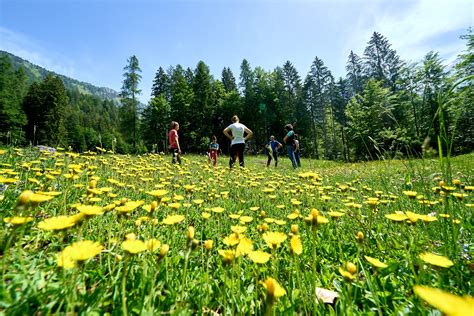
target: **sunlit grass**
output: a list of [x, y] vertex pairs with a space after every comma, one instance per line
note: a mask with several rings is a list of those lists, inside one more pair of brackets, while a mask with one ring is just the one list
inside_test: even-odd
[[[294, 171], [282, 156], [279, 168], [265, 168], [265, 157], [246, 157], [246, 169], [228, 170], [226, 159], [221, 157], [217, 168], [209, 167], [205, 157], [186, 156], [182, 167], [172, 165], [169, 158], [156, 155], [130, 156], [63, 153], [49, 154], [28, 150], [6, 148], [0, 156], [0, 183], [2, 274], [0, 309], [8, 314], [59, 313], [68, 312], [130, 314], [167, 312], [248, 314], [253, 313], [349, 314], [421, 314], [433, 309], [413, 294], [413, 286], [420, 285], [440, 289], [459, 296], [472, 295], [472, 225], [474, 154], [453, 158], [452, 163], [454, 181], [447, 183], [442, 177], [436, 160], [383, 161], [351, 164], [303, 159], [303, 168]], [[334, 291], [340, 296], [331, 304], [316, 300], [316, 288]]]

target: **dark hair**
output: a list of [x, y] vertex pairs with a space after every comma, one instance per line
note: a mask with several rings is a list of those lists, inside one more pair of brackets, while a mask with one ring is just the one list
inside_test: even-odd
[[175, 121], [172, 121], [170, 124], [170, 128], [173, 129], [177, 128], [176, 127], [177, 125], [178, 127], [179, 123]]
[[239, 121], [239, 117], [237, 115], [233, 115], [235, 116], [232, 116], [231, 120], [234, 124], [235, 123]]
[[287, 124], [286, 126], [285, 124], [285, 128], [288, 132], [289, 131], [293, 130], [293, 128], [292, 124]]

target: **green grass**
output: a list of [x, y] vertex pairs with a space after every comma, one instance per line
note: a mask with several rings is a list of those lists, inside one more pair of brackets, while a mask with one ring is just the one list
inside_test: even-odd
[[[36, 151], [7, 149], [0, 157], [0, 182], [12, 177], [16, 183], [1, 186], [1, 216], [33, 216], [33, 222], [14, 227], [1, 221], [2, 279], [0, 310], [8, 314], [51, 314], [55, 313], [114, 314], [204, 314], [214, 312], [230, 314], [273, 313], [281, 314], [348, 315], [428, 314], [433, 309], [413, 294], [413, 286], [418, 284], [442, 289], [457, 295], [472, 295], [472, 191], [464, 191], [461, 187], [473, 185], [474, 154], [452, 158], [452, 175], [462, 183], [454, 192], [467, 194], [462, 200], [450, 194], [439, 195], [434, 189], [442, 178], [437, 160], [380, 161], [352, 164], [302, 159], [303, 169], [293, 170], [288, 159], [282, 157], [278, 168], [265, 168], [266, 157], [246, 157], [246, 169], [229, 171], [226, 158], [220, 157], [218, 169], [209, 168], [204, 157], [187, 156], [181, 169], [169, 164], [170, 156], [141, 156], [83, 155], [75, 157], [59, 154], [55, 156], [39, 155]], [[98, 216], [84, 218], [73, 227], [59, 232], [43, 231], [37, 224], [47, 217], [76, 214], [75, 203], [105, 206], [125, 198], [148, 205], [155, 199], [147, 193], [158, 186], [170, 191], [166, 197], [182, 196], [181, 206], [175, 211], [163, 202], [151, 217], [160, 223], [153, 225], [150, 221], [135, 222], [141, 217], [151, 215], [140, 207], [124, 216], [112, 210]], [[255, 264], [244, 255], [225, 265], [217, 250], [233, 248], [224, 244], [223, 239], [232, 233], [231, 226], [239, 225], [239, 220], [230, 218], [231, 213], [253, 217], [243, 234], [252, 241], [254, 250], [262, 250], [273, 255], [266, 264]], [[70, 270], [57, 267], [57, 254], [67, 246], [78, 240], [94, 240], [104, 246], [104, 252]], [[291, 224], [298, 225], [304, 252], [299, 256], [290, 254], [290, 236], [273, 252], [263, 240], [261, 226], [264, 222], [270, 231], [289, 233]], [[158, 251], [130, 255], [123, 250], [122, 243], [128, 233], [134, 233], [139, 240], [157, 239], [171, 246], [168, 254], [161, 260]], [[34, 207], [16, 208], [18, 195], [25, 190], [62, 192], [58, 197]], [[271, 312], [266, 308], [266, 293], [262, 283], [268, 276], [276, 279], [288, 293], [276, 301]], [[391, 221], [384, 216], [397, 211], [433, 214], [438, 221], [412, 223]], [[448, 257], [455, 264], [449, 268], [436, 267], [422, 261], [418, 255], [427, 251]], [[87, 188], [93, 176], [99, 177], [96, 188], [111, 187], [115, 197], [102, 193], [98, 202], [90, 202]], [[337, 291], [340, 296], [333, 305], [316, 303], [315, 287]], [[303, 221], [314, 207], [330, 222], [312, 227]], [[358, 267], [353, 281], [345, 281], [338, 271], [351, 261]], [[169, 227], [160, 222], [170, 214], [185, 214], [184, 222]], [[384, 269], [377, 269], [369, 264], [364, 255], [376, 258], [389, 265]], [[186, 239], [189, 225], [195, 226], [195, 247]], [[81, 165], [76, 169], [77, 180], [66, 180], [71, 164]], [[303, 172], [318, 172], [320, 179], [299, 177]], [[374, 210], [366, 202], [369, 197], [379, 197], [378, 204]], [[410, 199], [402, 193], [407, 190], [417, 191], [418, 199]], [[339, 218], [329, 217], [329, 211], [340, 211], [346, 214]], [[209, 252], [201, 243], [210, 239], [215, 243]], [[291, 220], [286, 217], [297, 209], [302, 217]], [[210, 209], [219, 206], [225, 208], [223, 213], [214, 213]], [[425, 201], [438, 202], [432, 206], [420, 203], [422, 195]], [[359, 231], [365, 235], [363, 242], [355, 240]], [[206, 221], [202, 216], [203, 211], [213, 214]], [[107, 179], [119, 180], [120, 185], [109, 183]], [[192, 202], [202, 198], [205, 203], [198, 205]], [[195, 185], [192, 190], [186, 192], [185, 185]], [[267, 218], [285, 221], [277, 224]], [[39, 184], [32, 182], [31, 178], [39, 179]], [[273, 187], [274, 192], [262, 192]], [[438, 216], [449, 213], [449, 218]]]

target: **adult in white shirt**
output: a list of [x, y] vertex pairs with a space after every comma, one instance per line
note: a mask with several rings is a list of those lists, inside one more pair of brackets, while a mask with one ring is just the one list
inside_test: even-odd
[[[238, 156], [240, 167], [244, 167], [244, 159], [245, 141], [252, 137], [253, 132], [244, 125], [240, 123], [237, 115], [234, 115], [231, 119], [233, 123], [224, 129], [223, 133], [231, 140], [230, 155], [229, 165], [231, 169], [232, 168]], [[244, 138], [245, 132], [247, 134]]]

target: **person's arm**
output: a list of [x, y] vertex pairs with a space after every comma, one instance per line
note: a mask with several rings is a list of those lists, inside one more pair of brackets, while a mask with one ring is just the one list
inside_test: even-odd
[[247, 136], [243, 139], [246, 141], [252, 137], [253, 136], [253, 132], [249, 129], [246, 127], [245, 126], [244, 130], [247, 134]]
[[299, 149], [299, 141], [295, 141], [295, 151], [298, 151]]
[[278, 149], [279, 149], [283, 147], [283, 145], [279, 142], [278, 141], [277, 148]]
[[178, 153], [181, 153], [180, 145], [179, 143], [177, 131], [175, 135], [174, 134], [175, 139], [175, 143], [176, 143], [178, 149]]
[[289, 134], [286, 134], [283, 139], [283, 142], [286, 144], [287, 143], [288, 135]]
[[228, 127], [224, 129], [223, 132], [225, 136], [231, 140], [233, 139], [233, 136], [229, 134], [230, 128]]

